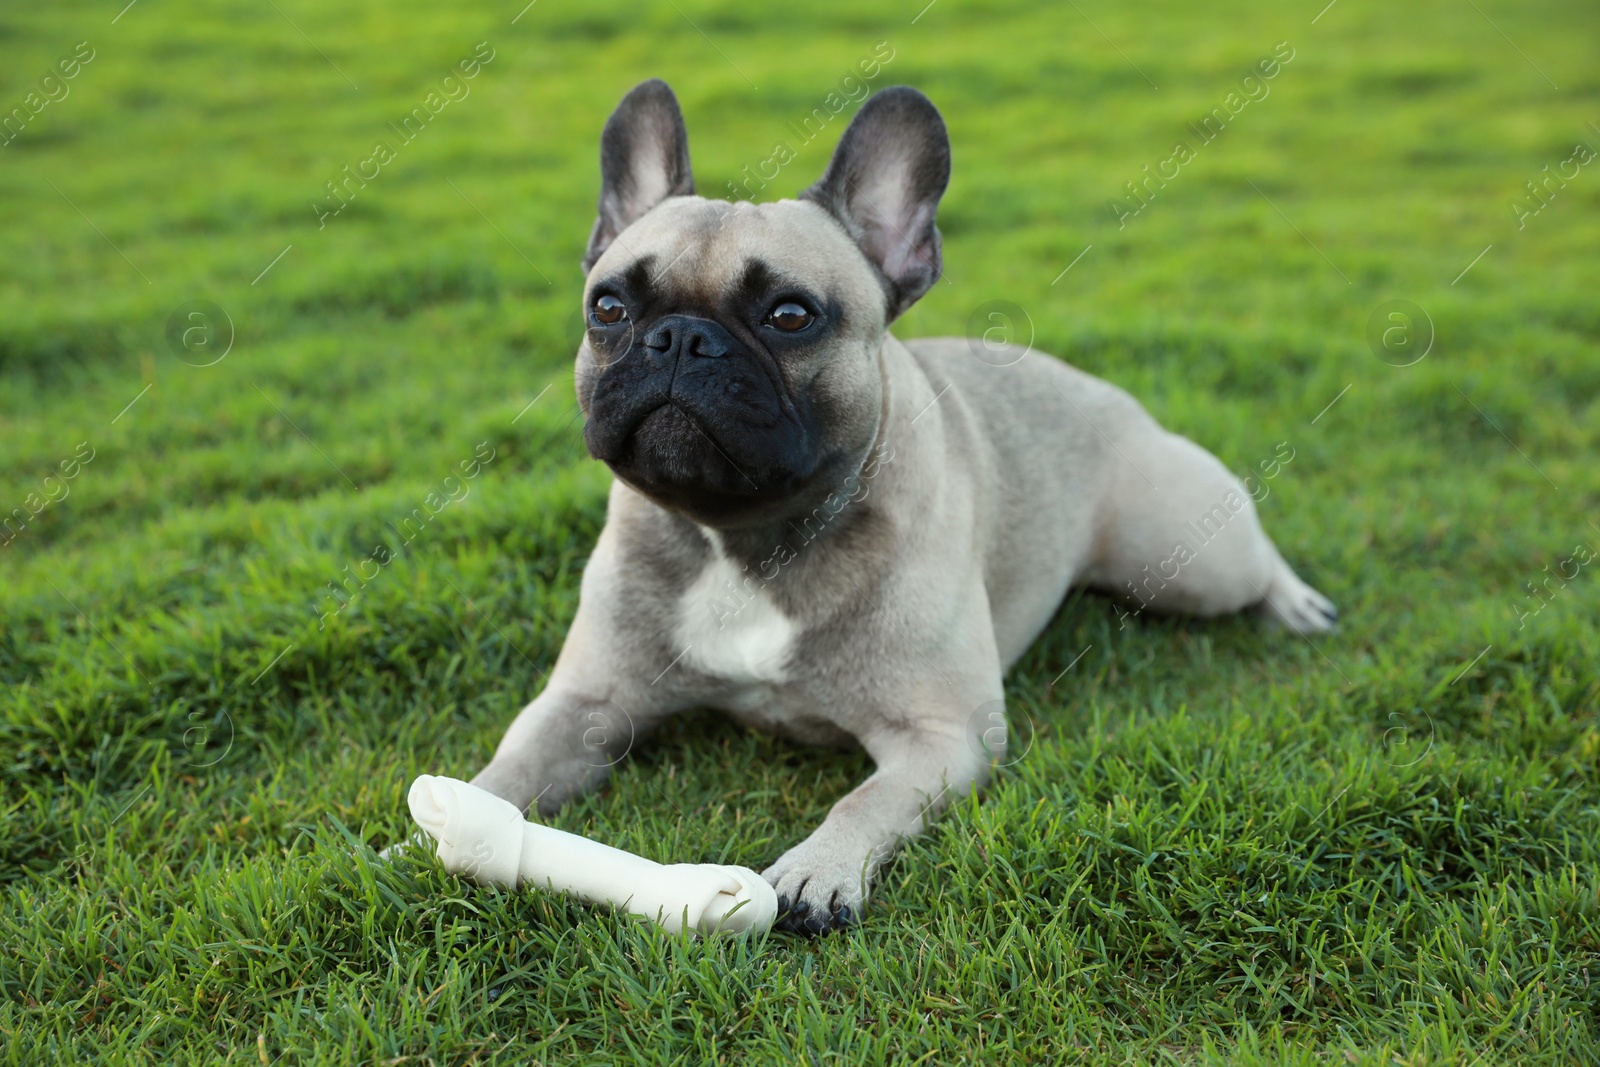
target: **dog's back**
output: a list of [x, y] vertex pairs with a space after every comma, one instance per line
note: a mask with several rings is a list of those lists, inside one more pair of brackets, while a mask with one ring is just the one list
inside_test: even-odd
[[1113, 446], [1132, 429], [1148, 433], [1154, 424], [1130, 395], [1049, 355], [1015, 346], [988, 347], [964, 338], [930, 338], [903, 343], [931, 382], [947, 425], [962, 427], [968, 466], [984, 504], [975, 518], [986, 527], [986, 579], [999, 649], [1006, 667], [1016, 660], [1048, 622], [1069, 588], [1083, 582], [1100, 553], [1105, 534], [1101, 502], [1116, 488], [1118, 458]]

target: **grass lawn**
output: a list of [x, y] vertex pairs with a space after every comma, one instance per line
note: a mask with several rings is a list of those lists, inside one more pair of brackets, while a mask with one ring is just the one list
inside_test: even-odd
[[[354, 3], [9, 4], [0, 26], [0, 173], [0, 645], [0, 1063], [1003, 1063], [1600, 1063], [1600, 159], [1600, 82], [1593, 6], [1559, 0], [1371, 0], [1115, 4], [841, 3], [770, 12], [747, 4]], [[1033, 743], [978, 802], [963, 803], [887, 868], [863, 924], [838, 937], [694, 943], [544, 894], [480, 891], [424, 862], [382, 866], [371, 852], [409, 832], [404, 790], [418, 772], [471, 776], [558, 653], [610, 475], [583, 455], [571, 384], [581, 252], [595, 211], [598, 130], [623, 91], [651, 74], [668, 78], [683, 101], [701, 191], [720, 196], [787, 144], [794, 156], [759, 196], [790, 196], [820, 173], [853, 105], [807, 143], [795, 128], [876, 54], [875, 86], [912, 83], [944, 109], [956, 152], [942, 219], [948, 276], [896, 328], [902, 337], [983, 331], [991, 301], [1009, 301], [1014, 335], [1118, 383], [1242, 474], [1282, 455], [1259, 509], [1288, 561], [1342, 608], [1342, 632], [1312, 642], [1244, 621], [1120, 620], [1108, 600], [1075, 596], [1007, 681], [1014, 730]], [[765, 865], [808, 833], [869, 767], [866, 758], [781, 744], [701, 711], [677, 720], [554, 822], [657, 859]], [[329, 591], [481, 448], [492, 460], [346, 607]]]

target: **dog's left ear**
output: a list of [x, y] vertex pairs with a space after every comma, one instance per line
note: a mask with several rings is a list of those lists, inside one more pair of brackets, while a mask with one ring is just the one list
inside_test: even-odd
[[622, 100], [608, 120], [601, 135], [601, 188], [599, 212], [581, 267], [587, 272], [621, 232], [666, 198], [694, 193], [686, 130], [678, 103], [670, 87], [661, 79], [650, 79], [634, 87]]
[[842, 224], [887, 283], [889, 320], [893, 320], [932, 287], [942, 272], [941, 236], [935, 224], [936, 209], [950, 177], [950, 147], [945, 125], [937, 109], [925, 95], [909, 87], [895, 85], [870, 96], [846, 130], [822, 179], [799, 195], [826, 208]]

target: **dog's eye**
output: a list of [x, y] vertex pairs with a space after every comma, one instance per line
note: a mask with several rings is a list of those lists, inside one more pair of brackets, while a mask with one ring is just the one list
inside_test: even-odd
[[785, 332], [794, 332], [803, 329], [813, 321], [814, 316], [803, 306], [794, 302], [783, 302], [774, 307], [769, 313], [767, 323]]
[[611, 325], [621, 321], [627, 317], [626, 307], [620, 299], [608, 294], [600, 297], [594, 302], [593, 313], [597, 321], [604, 325]]

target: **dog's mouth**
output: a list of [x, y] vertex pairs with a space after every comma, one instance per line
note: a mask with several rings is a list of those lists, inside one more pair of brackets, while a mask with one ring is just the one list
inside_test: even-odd
[[788, 441], [789, 448], [772, 449], [765, 433], [753, 440], [742, 426], [720, 428], [673, 399], [646, 413], [627, 437], [631, 474], [651, 473], [650, 482], [743, 496], [767, 497], [780, 494], [795, 480], [810, 474], [809, 464], [796, 467], [795, 459], [810, 450]]
[[737, 492], [741, 485], [750, 492], [758, 492], [760, 487], [753, 478], [745, 474], [701, 422], [675, 401], [668, 401], [642, 415], [627, 440], [633, 461], [649, 463], [661, 480], [687, 486], [721, 487], [728, 483]]
[[748, 413], [732, 409], [703, 412], [672, 397], [655, 404], [646, 403], [629, 411], [593, 411], [584, 432], [590, 454], [606, 463], [621, 480], [664, 505], [702, 519], [729, 519], [792, 495], [816, 473], [818, 461], [811, 434], [790, 420], [748, 419]]

